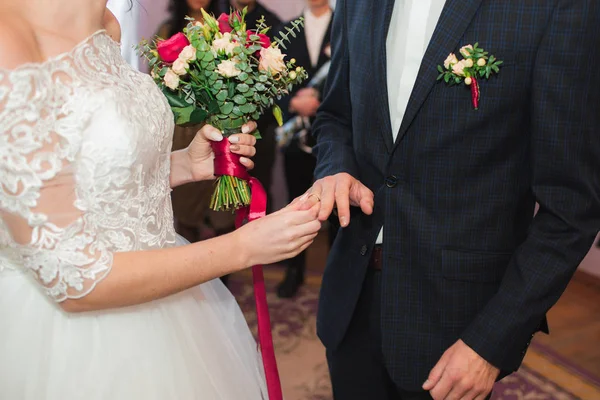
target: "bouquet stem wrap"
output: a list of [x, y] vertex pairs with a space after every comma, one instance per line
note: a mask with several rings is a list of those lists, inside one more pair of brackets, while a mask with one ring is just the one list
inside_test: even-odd
[[[226, 177], [234, 177], [248, 183], [252, 194], [249, 206], [237, 209], [236, 228], [241, 227], [245, 221], [249, 222], [263, 217], [266, 213], [267, 197], [266, 192], [259, 180], [249, 175], [245, 168], [239, 161], [240, 156], [229, 152], [229, 144], [226, 139], [219, 142], [211, 142], [215, 156], [214, 165], [216, 176]], [[256, 306], [259, 342], [265, 374], [269, 400], [283, 400], [280, 380], [274, 350], [270, 318], [266, 296], [266, 291], [262, 265], [257, 265], [252, 267], [254, 294]]]

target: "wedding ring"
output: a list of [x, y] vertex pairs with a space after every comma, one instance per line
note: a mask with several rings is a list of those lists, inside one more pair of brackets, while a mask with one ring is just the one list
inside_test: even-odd
[[316, 194], [312, 193], [308, 195], [308, 199], [309, 198], [313, 196], [316, 197], [319, 202], [321, 201], [321, 198]]

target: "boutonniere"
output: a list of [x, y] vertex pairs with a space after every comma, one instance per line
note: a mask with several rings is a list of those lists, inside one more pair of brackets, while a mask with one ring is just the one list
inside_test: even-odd
[[492, 55], [488, 57], [488, 53], [481, 48], [476, 45], [467, 45], [462, 47], [459, 51], [463, 58], [460, 62], [454, 53], [450, 53], [444, 62], [444, 66], [438, 65], [437, 69], [440, 73], [437, 79], [438, 81], [442, 80], [450, 86], [457, 85], [463, 83], [471, 89], [472, 100], [474, 109], [478, 110], [480, 96], [479, 79], [488, 79], [493, 74], [499, 72], [499, 66], [504, 62], [497, 59]]

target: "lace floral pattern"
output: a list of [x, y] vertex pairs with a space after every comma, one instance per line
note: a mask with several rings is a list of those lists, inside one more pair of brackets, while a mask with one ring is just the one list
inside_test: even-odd
[[121, 58], [119, 45], [101, 31], [92, 35], [69, 52], [40, 64], [28, 64], [11, 71], [0, 70], [0, 232], [0, 270], [13, 269], [31, 272], [55, 301], [85, 296], [110, 272], [114, 253], [172, 246], [175, 242], [169, 189], [170, 151], [173, 128], [172, 114], [162, 95], [148, 76], [133, 69]]

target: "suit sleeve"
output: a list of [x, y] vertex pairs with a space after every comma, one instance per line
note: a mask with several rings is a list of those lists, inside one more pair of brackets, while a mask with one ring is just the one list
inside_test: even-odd
[[501, 369], [511, 371], [517, 369], [533, 335], [547, 312], [559, 299], [580, 263], [592, 245], [600, 226], [600, 76], [596, 69], [600, 64], [600, 52], [595, 48], [600, 42], [600, 3], [595, 0], [559, 0], [537, 52], [531, 86], [531, 160], [532, 190], [539, 205], [539, 210], [534, 219], [527, 238], [513, 256], [498, 292], [461, 336], [463, 341], [489, 362]]
[[312, 149], [317, 158], [315, 173], [317, 179], [343, 172], [358, 178], [358, 171], [353, 147], [352, 132], [351, 99], [349, 76], [349, 58], [347, 42], [347, 35], [345, 14], [346, 0], [338, 0], [332, 28], [332, 59], [326, 87], [323, 95], [323, 99], [313, 126], [313, 133], [317, 140], [317, 145]]

